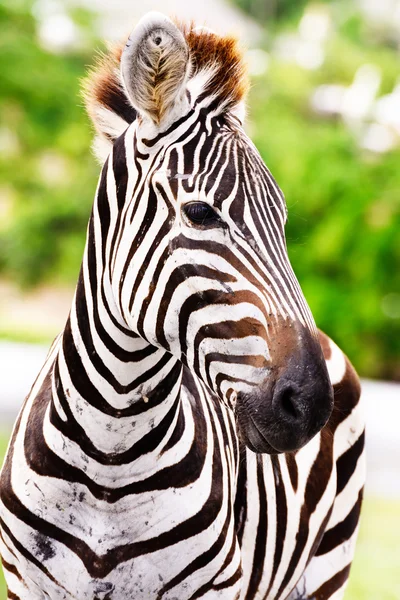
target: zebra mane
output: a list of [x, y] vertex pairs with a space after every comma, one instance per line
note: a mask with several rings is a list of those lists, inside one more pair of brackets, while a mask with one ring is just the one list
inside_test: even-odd
[[[243, 113], [242, 107], [249, 87], [246, 68], [242, 51], [236, 39], [231, 36], [220, 36], [205, 28], [198, 27], [192, 22], [187, 24], [174, 20], [175, 25], [181, 30], [189, 49], [190, 61], [190, 72], [187, 86], [193, 101], [200, 99], [205, 105], [213, 103], [213, 112], [220, 113], [234, 112], [240, 118]], [[117, 45], [109, 46], [108, 51], [100, 54], [96, 64], [83, 83], [83, 95], [87, 111], [97, 133], [93, 146], [95, 154], [101, 162], [106, 158], [114, 141], [136, 117], [137, 113], [132, 105], [123, 85], [120, 70], [121, 56], [125, 45], [124, 41]]]

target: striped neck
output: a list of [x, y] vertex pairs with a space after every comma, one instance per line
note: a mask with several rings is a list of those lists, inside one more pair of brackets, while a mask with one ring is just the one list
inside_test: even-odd
[[83, 436], [94, 455], [132, 453], [132, 449], [137, 446], [137, 452], [149, 452], [161, 443], [166, 443], [179, 418], [181, 381], [183, 365], [169, 353], [153, 346], [126, 327], [114, 301], [108, 270], [103, 268], [102, 250], [99, 244], [99, 228], [96, 229], [96, 203], [89, 224], [87, 242], [83, 262], [71, 311], [62, 338], [62, 342], [55, 366], [53, 380], [53, 416], [57, 417], [68, 437], [81, 440]]

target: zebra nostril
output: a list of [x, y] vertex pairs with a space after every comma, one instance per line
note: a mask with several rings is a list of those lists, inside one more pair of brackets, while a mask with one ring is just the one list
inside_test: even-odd
[[278, 413], [283, 417], [291, 421], [299, 421], [302, 417], [302, 412], [297, 402], [299, 395], [297, 391], [293, 386], [289, 384], [275, 392], [273, 403]]
[[281, 404], [283, 411], [293, 418], [298, 418], [298, 411], [296, 408], [295, 403], [293, 397], [293, 392], [292, 388], [288, 388], [282, 391], [281, 398]]

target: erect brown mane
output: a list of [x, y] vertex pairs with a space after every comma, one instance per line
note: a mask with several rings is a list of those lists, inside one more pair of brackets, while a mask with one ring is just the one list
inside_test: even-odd
[[[189, 47], [192, 67], [189, 80], [203, 71], [208, 71], [212, 76], [206, 80], [206, 86], [199, 92], [202, 98], [209, 96], [221, 107], [221, 111], [225, 112], [232, 109], [245, 98], [248, 88], [248, 79], [242, 53], [235, 38], [230, 36], [220, 36], [206, 29], [196, 28], [195, 23], [185, 24], [175, 21], [185, 38]], [[104, 109], [121, 118], [127, 124], [131, 123], [136, 117], [136, 112], [130, 103], [123, 88], [120, 73], [120, 60], [125, 41], [110, 48], [107, 53], [102, 54], [83, 85], [83, 94], [87, 110], [99, 133], [109, 139], [113, 139], [112, 125], [105, 123]]]
[[246, 68], [242, 52], [236, 39], [231, 36], [220, 36], [204, 29], [197, 29], [193, 23], [189, 25], [177, 23], [186, 38], [190, 51], [192, 66], [192, 77], [203, 70], [210, 68], [214, 70], [214, 74], [203, 91], [203, 95], [215, 97], [225, 110], [231, 109], [245, 98], [249, 86]]
[[136, 111], [131, 105], [123, 89], [119, 70], [120, 66], [120, 61], [125, 42], [122, 42], [117, 45], [110, 46], [107, 53], [100, 53], [96, 64], [91, 70], [86, 78], [83, 82], [83, 96], [88, 114], [99, 132], [104, 135], [98, 115], [98, 109], [102, 107], [116, 114], [128, 123], [132, 122], [136, 116]]

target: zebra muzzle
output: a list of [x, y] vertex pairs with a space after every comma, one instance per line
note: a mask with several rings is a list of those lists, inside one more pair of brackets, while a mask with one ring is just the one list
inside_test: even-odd
[[249, 448], [255, 452], [271, 454], [294, 451], [304, 446], [323, 428], [329, 419], [333, 408], [333, 390], [319, 343], [313, 338], [308, 340], [304, 347], [298, 349], [289, 357], [285, 366], [273, 368], [266, 381], [251, 392], [238, 392], [236, 407], [237, 420], [240, 436]]

